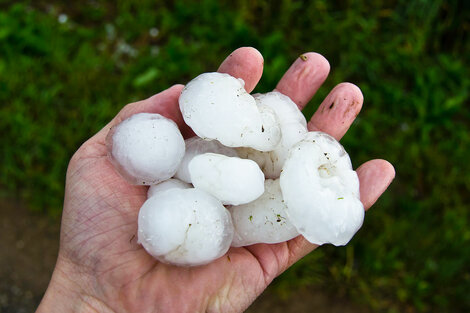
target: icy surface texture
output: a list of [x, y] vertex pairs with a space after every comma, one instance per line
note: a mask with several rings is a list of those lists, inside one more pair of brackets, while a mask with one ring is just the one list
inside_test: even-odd
[[156, 185], [153, 185], [148, 189], [147, 196], [149, 198], [158, 193], [161, 192], [171, 189], [175, 188], [182, 189], [187, 189], [192, 187], [192, 185], [175, 178], [171, 178]]
[[107, 138], [107, 143], [110, 159], [120, 174], [132, 184], [139, 185], [149, 185], [156, 184], [173, 176], [179, 166], [185, 152], [184, 140], [176, 124], [172, 121], [158, 114], [140, 113], [132, 116], [113, 128]]
[[281, 140], [273, 151], [263, 152], [250, 148], [238, 148], [237, 151], [240, 157], [251, 159], [258, 163], [267, 178], [279, 178], [282, 168], [288, 153], [289, 148], [293, 145], [302, 140], [307, 132], [307, 126], [306, 119], [293, 101], [288, 97], [278, 92], [271, 92], [264, 94], [255, 94], [254, 97], [259, 106], [266, 106], [274, 110], [278, 118], [282, 136]]
[[208, 263], [222, 256], [229, 249], [233, 236], [233, 227], [230, 215], [221, 202], [204, 191], [192, 188], [188, 189], [173, 188], [156, 194], [145, 202], [139, 213], [138, 224], [138, 240], [150, 254], [162, 262], [187, 266], [195, 266]]
[[364, 218], [364, 209], [359, 197], [359, 182], [356, 172], [352, 170], [351, 162], [344, 148], [333, 137], [321, 132], [309, 132], [303, 140], [291, 148], [280, 177], [280, 184], [285, 203], [288, 207], [287, 211], [289, 218], [296, 228], [308, 241], [317, 244], [331, 243], [337, 246], [347, 244], [361, 226]]
[[205, 73], [196, 77], [185, 86], [179, 99], [179, 105], [185, 121], [200, 138], [207, 139], [216, 139], [226, 146], [233, 147], [250, 147], [262, 151], [269, 151], [275, 148], [281, 138], [281, 133], [276, 114], [272, 109], [264, 105], [258, 105], [253, 97], [245, 91], [243, 81], [222, 73]]
[[299, 235], [296, 229], [288, 219], [286, 211], [287, 208], [283, 200], [279, 182], [279, 180], [266, 179], [265, 184], [265, 192], [259, 198], [252, 202], [242, 205], [236, 206], [232, 206], [229, 210], [231, 214], [235, 232], [232, 245], [236, 247], [245, 246], [257, 243], [277, 243], [289, 240]]
[[191, 183], [191, 180], [189, 172], [188, 167], [189, 162], [197, 155], [210, 152], [224, 155], [232, 157], [238, 157], [237, 152], [233, 148], [227, 147], [222, 144], [216, 140], [212, 140], [210, 141], [202, 139], [198, 137], [193, 137], [185, 140], [186, 150], [185, 154], [177, 171], [175, 177], [179, 179], [188, 183]]
[[205, 153], [197, 156], [192, 159], [189, 164], [189, 170], [192, 182], [195, 187], [206, 191], [214, 196], [225, 204], [237, 205], [250, 202], [259, 197], [264, 191], [264, 175], [258, 166], [254, 161], [212, 153]]

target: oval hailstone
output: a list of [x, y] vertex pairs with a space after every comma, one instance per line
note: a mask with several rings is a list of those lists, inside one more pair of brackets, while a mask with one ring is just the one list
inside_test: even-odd
[[155, 185], [153, 185], [148, 189], [147, 196], [149, 198], [158, 193], [161, 192], [171, 189], [175, 188], [182, 189], [187, 189], [192, 187], [191, 185], [178, 179], [172, 178]]
[[206, 264], [222, 256], [229, 249], [233, 236], [233, 227], [230, 215], [221, 202], [204, 191], [192, 188], [188, 189], [173, 188], [156, 194], [148, 199], [140, 209], [138, 220], [138, 240], [143, 246], [147, 252], [160, 261], [177, 265], [194, 266]]
[[250, 147], [262, 151], [270, 151], [280, 142], [281, 135], [276, 114], [268, 107], [263, 105], [258, 106], [252, 96], [245, 91], [243, 80], [235, 78], [227, 74], [221, 73], [205, 73], [196, 77], [186, 85], [181, 94], [179, 100], [180, 109], [185, 121], [200, 138], [207, 139], [216, 139], [226, 146], [233, 147]]
[[364, 209], [359, 196], [359, 181], [356, 173], [353, 169], [348, 155], [340, 143], [327, 134], [320, 132], [309, 132], [304, 139], [291, 148], [280, 177], [280, 184], [285, 202], [288, 208], [287, 212], [290, 220], [301, 234], [312, 243], [320, 245], [326, 243], [331, 243], [337, 246], [346, 244], [362, 225], [364, 216]]
[[299, 235], [299, 234], [288, 218], [286, 211], [287, 208], [282, 197], [281, 189], [278, 180], [267, 179], [265, 182], [265, 192], [256, 200], [246, 204], [237, 206], [232, 206], [229, 210], [231, 214], [234, 227], [234, 234], [232, 246], [236, 247], [245, 246], [258, 243], [277, 243], [289, 240]]
[[278, 118], [282, 136], [281, 140], [274, 150], [266, 152], [259, 151], [251, 148], [236, 148], [240, 157], [254, 160], [260, 167], [267, 178], [275, 179], [279, 178], [282, 168], [291, 146], [302, 140], [307, 132], [307, 126], [306, 119], [293, 101], [287, 96], [275, 91], [264, 94], [255, 94], [254, 97], [258, 105], [270, 107], [276, 114]]
[[197, 155], [210, 152], [225, 155], [231, 157], [237, 157], [238, 155], [236, 151], [232, 148], [224, 146], [216, 140], [205, 140], [196, 136], [185, 140], [186, 152], [175, 175], [175, 177], [179, 179], [188, 183], [191, 183], [191, 178], [189, 173], [188, 166], [189, 162]]
[[137, 185], [149, 185], [156, 184], [173, 176], [177, 169], [184, 155], [185, 149], [184, 140], [176, 124], [171, 120], [164, 117], [159, 114], [141, 113], [132, 116], [122, 122], [112, 129], [106, 139], [108, 154], [112, 163], [121, 175], [131, 183]]
[[224, 155], [209, 153], [205, 153], [194, 157], [190, 162], [188, 167], [192, 182], [195, 187], [206, 191], [214, 196], [225, 204], [237, 205], [250, 202], [259, 197], [264, 191], [264, 176], [257, 164], [251, 160], [241, 159], [237, 157], [228, 157]]

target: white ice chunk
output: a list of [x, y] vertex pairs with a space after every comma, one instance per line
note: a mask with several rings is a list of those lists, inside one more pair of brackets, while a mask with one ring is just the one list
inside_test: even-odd
[[172, 178], [155, 185], [153, 185], [148, 189], [147, 196], [149, 198], [158, 193], [161, 192], [171, 189], [176, 188], [183, 189], [187, 189], [193, 187], [189, 184], [178, 179]]
[[188, 183], [191, 183], [191, 180], [188, 168], [188, 163], [192, 160], [194, 156], [201, 154], [210, 152], [224, 155], [232, 157], [238, 157], [237, 152], [233, 148], [227, 147], [222, 144], [216, 140], [205, 140], [196, 136], [185, 140], [186, 150], [185, 154], [175, 175], [175, 177], [179, 179]]
[[177, 265], [192, 266], [205, 264], [222, 256], [229, 249], [233, 236], [233, 227], [230, 215], [220, 201], [202, 190], [192, 188], [188, 189], [173, 188], [156, 194], [145, 202], [139, 212], [138, 225], [138, 240], [146, 250], [150, 254], [160, 261]]
[[309, 132], [303, 140], [291, 148], [280, 177], [280, 184], [285, 202], [288, 208], [287, 212], [290, 220], [301, 234], [309, 241], [316, 244], [332, 243], [337, 246], [347, 244], [363, 223], [364, 209], [359, 197], [359, 181], [356, 173], [353, 169], [348, 155], [344, 149], [333, 137], [321, 132]]
[[277, 180], [266, 179], [265, 184], [265, 192], [256, 200], [246, 204], [237, 206], [232, 206], [229, 210], [231, 214], [235, 232], [232, 244], [235, 247], [245, 246], [257, 243], [277, 243], [289, 240], [299, 235], [299, 233], [289, 220], [286, 211], [287, 208], [283, 200], [278, 178]]
[[291, 146], [302, 140], [307, 132], [307, 126], [306, 119], [293, 101], [288, 97], [278, 92], [271, 92], [264, 94], [255, 94], [254, 97], [259, 106], [267, 106], [274, 110], [278, 118], [281, 130], [282, 138], [273, 151], [265, 152], [260, 151], [250, 148], [238, 148], [237, 151], [240, 157], [254, 160], [260, 167], [267, 178], [279, 178], [281, 171], [289, 150]]
[[245, 91], [243, 81], [223, 73], [205, 73], [196, 77], [185, 86], [179, 98], [179, 105], [185, 121], [200, 138], [207, 139], [216, 139], [226, 146], [233, 147], [250, 147], [262, 151], [269, 151], [275, 148], [281, 138], [280, 129], [276, 115], [272, 109], [264, 105], [258, 106], [254, 98]]
[[264, 175], [256, 163], [251, 160], [241, 159], [237, 157], [228, 157], [223, 155], [211, 153], [205, 153], [194, 157], [190, 162], [188, 166], [192, 182], [195, 187], [206, 191], [214, 196], [225, 204], [237, 205], [247, 203], [252, 201], [259, 197], [264, 191]]
[[131, 183], [137, 185], [149, 185], [156, 184], [173, 176], [177, 169], [184, 155], [185, 149], [184, 140], [177, 126], [173, 121], [158, 114], [142, 113], [138, 113], [128, 118], [112, 129], [106, 140], [109, 156], [111, 161], [121, 175]]

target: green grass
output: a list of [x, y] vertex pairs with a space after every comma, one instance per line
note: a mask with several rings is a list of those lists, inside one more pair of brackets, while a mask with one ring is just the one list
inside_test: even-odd
[[[265, 58], [264, 76], [256, 91], [269, 91], [295, 58], [304, 51], [316, 51], [328, 58], [332, 68], [331, 74], [304, 114], [309, 116], [334, 85], [342, 81], [352, 81], [363, 89], [365, 100], [363, 111], [342, 142], [350, 152], [355, 167], [371, 158], [386, 158], [396, 166], [397, 177], [390, 189], [367, 215], [364, 226], [349, 246], [343, 248], [323, 247], [276, 280], [275, 287], [284, 294], [296, 286], [315, 285], [352, 298], [376, 312], [470, 312], [470, 236], [468, 204], [470, 200], [470, 129], [469, 22], [470, 10], [465, 1], [325, 1], [215, 1], [142, 1], [132, 4], [126, 1], [74, 2], [65, 6], [61, 2], [25, 1], [14, 4], [0, 0], [0, 145], [1, 149], [0, 182], [2, 196], [19, 196], [32, 208], [52, 216], [60, 215], [63, 196], [64, 178], [68, 160], [81, 143], [106, 124], [126, 103], [147, 97], [176, 83], [184, 83], [201, 72], [214, 71], [227, 54], [238, 47], [249, 45], [258, 48]], [[59, 14], [67, 14], [66, 23], [58, 23]], [[150, 28], [158, 28], [157, 37], [151, 37]]]

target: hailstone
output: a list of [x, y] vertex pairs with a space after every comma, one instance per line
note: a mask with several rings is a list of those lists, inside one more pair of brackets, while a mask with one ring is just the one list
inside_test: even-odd
[[156, 184], [173, 176], [178, 168], [181, 161], [184, 155], [185, 149], [184, 140], [176, 124], [171, 120], [166, 118], [159, 114], [140, 113], [132, 116], [119, 124], [111, 130], [106, 140], [109, 156], [111, 161], [120, 174], [131, 183], [137, 185], [149, 185]]
[[191, 179], [188, 168], [188, 163], [192, 160], [194, 156], [208, 152], [222, 154], [231, 157], [237, 157], [238, 155], [236, 151], [232, 148], [224, 146], [216, 140], [207, 141], [196, 136], [185, 140], [186, 152], [175, 175], [175, 177], [187, 183], [191, 183]]
[[259, 106], [267, 106], [274, 110], [279, 120], [282, 137], [281, 140], [274, 150], [267, 152], [260, 151], [250, 148], [238, 148], [237, 151], [240, 157], [254, 160], [260, 167], [267, 178], [275, 179], [279, 177], [290, 147], [301, 140], [307, 132], [307, 124], [304, 116], [293, 101], [288, 97], [275, 91], [264, 94], [255, 94], [254, 97]]
[[153, 185], [148, 189], [147, 196], [149, 198], [158, 193], [164, 191], [175, 188], [183, 189], [187, 189], [193, 187], [189, 184], [180, 180], [175, 178], [171, 178], [156, 185]]
[[193, 188], [187, 189], [175, 188], [160, 192], [147, 199], [140, 210], [138, 220], [138, 240], [150, 255], [162, 262], [186, 266], [194, 266], [206, 264], [224, 255], [229, 248], [233, 237], [233, 227], [229, 213], [219, 200], [202, 190]]
[[190, 162], [188, 167], [192, 182], [195, 187], [204, 190], [217, 198], [224, 204], [237, 205], [250, 202], [259, 197], [264, 191], [264, 175], [258, 166], [254, 161], [212, 153], [206, 153], [195, 156]]
[[328, 134], [320, 132], [309, 132], [304, 139], [291, 148], [280, 177], [280, 184], [289, 218], [298, 231], [310, 242], [320, 245], [326, 243], [337, 245], [346, 245], [363, 223], [364, 209], [359, 197], [359, 181], [356, 173], [353, 169], [348, 155], [340, 143]]
[[186, 85], [181, 94], [179, 100], [180, 109], [186, 122], [198, 136], [204, 139], [216, 139], [226, 146], [233, 147], [250, 147], [262, 151], [269, 151], [275, 148], [281, 138], [281, 134], [277, 116], [271, 108], [265, 105], [258, 105], [253, 97], [245, 91], [243, 80], [235, 78], [227, 74], [221, 73], [205, 73], [196, 77]]
[[279, 183], [279, 179], [276, 180], [268, 179], [265, 182], [265, 192], [256, 200], [246, 204], [230, 207], [229, 210], [231, 214], [235, 232], [232, 245], [236, 247], [245, 246], [257, 243], [277, 243], [289, 240], [299, 235], [298, 231], [292, 224], [289, 219], [286, 212], [287, 208], [283, 199]]

